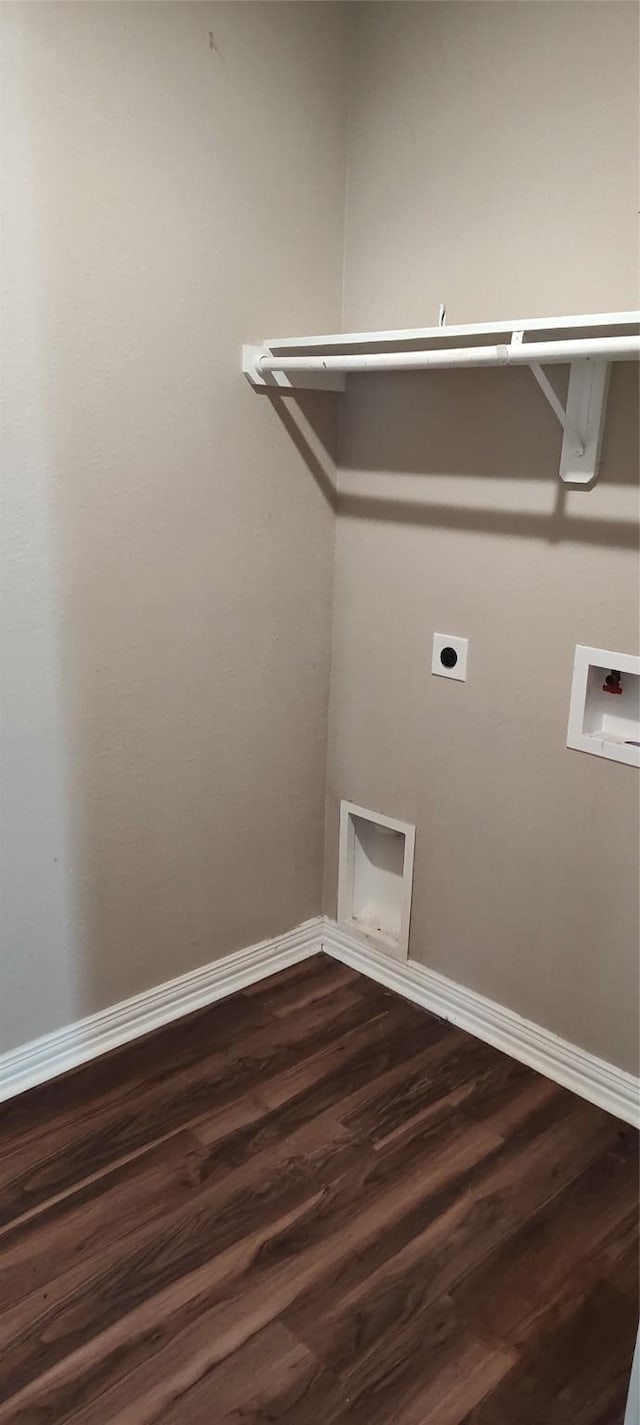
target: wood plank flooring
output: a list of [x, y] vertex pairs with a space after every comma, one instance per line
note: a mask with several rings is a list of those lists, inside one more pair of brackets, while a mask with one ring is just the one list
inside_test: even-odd
[[638, 1314], [638, 1143], [632, 1130], [513, 1061], [324, 957], [317, 957], [0, 1108], [0, 1425], [435, 1425], [621, 1425]]

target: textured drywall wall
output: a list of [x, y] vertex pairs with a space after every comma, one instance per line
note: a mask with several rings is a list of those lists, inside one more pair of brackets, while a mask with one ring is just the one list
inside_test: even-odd
[[[0, 1051], [220, 955], [287, 928], [320, 910], [333, 525], [320, 465], [330, 474], [335, 403], [323, 396], [299, 412], [256, 395], [240, 375], [240, 343], [275, 331], [332, 327], [339, 323], [343, 226], [345, 83], [342, 9], [331, 4], [6, 4], [3, 13], [3, 357], [7, 418], [3, 439], [3, 880], [0, 976]], [[313, 476], [286, 424], [309, 419], [319, 462]]]
[[[638, 1067], [637, 771], [565, 749], [574, 644], [579, 642], [638, 652], [637, 475], [637, 368], [628, 365], [613, 371], [600, 484], [592, 491], [569, 492], [557, 484], [560, 429], [528, 371], [489, 371], [358, 378], [347, 396], [342, 438], [331, 688], [325, 905], [335, 912], [337, 804], [341, 796], [417, 824], [411, 955], [629, 1070]], [[636, 251], [638, 89], [637, 7], [623, 4], [398, 4], [354, 6], [346, 265], [345, 328], [429, 324], [445, 299], [452, 320], [638, 306]], [[470, 637], [468, 684], [431, 677], [431, 642], [434, 630]]]

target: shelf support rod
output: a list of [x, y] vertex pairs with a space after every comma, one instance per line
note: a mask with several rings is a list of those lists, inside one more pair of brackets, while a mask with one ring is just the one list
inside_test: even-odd
[[532, 361], [530, 369], [536, 381], [561, 425], [576, 455], [580, 456], [584, 455], [585, 447], [584, 442], [568, 420], [567, 413], [546, 374], [538, 363]]
[[247, 375], [257, 384], [266, 384], [265, 378], [282, 373], [290, 377], [313, 373], [325, 378], [332, 375], [374, 371], [447, 369], [461, 367], [497, 367], [518, 365], [575, 363], [585, 365], [598, 361], [637, 360], [640, 356], [640, 335], [551, 340], [479, 346], [436, 349], [382, 352], [320, 352], [302, 355], [274, 354], [265, 346], [245, 348], [244, 365]]
[[[585, 451], [585, 444], [569, 420], [567, 413], [558, 396], [553, 386], [538, 362], [532, 361], [530, 365], [530, 369], [538, 385], [558, 420], [575, 455], [579, 457], [583, 456]], [[516, 347], [524, 347], [525, 339], [525, 333], [523, 329], [513, 331], [511, 346]]]

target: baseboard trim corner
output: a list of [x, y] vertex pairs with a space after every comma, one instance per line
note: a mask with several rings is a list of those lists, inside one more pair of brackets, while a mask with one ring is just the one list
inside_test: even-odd
[[283, 934], [232, 953], [0, 1056], [0, 1103], [41, 1084], [190, 1013], [203, 1008], [289, 966], [322, 951], [393, 990], [436, 1015], [460, 1027], [633, 1126], [640, 1127], [640, 1079], [500, 1005], [413, 960], [402, 962], [392, 959], [327, 918], [318, 916]]
[[638, 1078], [498, 1004], [415, 961], [400, 962], [385, 955], [325, 917], [321, 946], [325, 952], [356, 970], [367, 975], [438, 1016], [456, 1025], [635, 1127], [640, 1127], [640, 1082]]
[[320, 951], [323, 920], [318, 916], [281, 935], [237, 951], [30, 1042], [0, 1056], [0, 1102], [5, 1101], [186, 1015], [207, 1006]]

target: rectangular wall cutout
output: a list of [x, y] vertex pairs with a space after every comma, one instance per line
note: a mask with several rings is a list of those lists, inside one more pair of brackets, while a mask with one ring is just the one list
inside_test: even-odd
[[340, 836], [338, 882], [338, 923], [350, 930], [360, 932], [373, 944], [398, 959], [407, 960], [408, 953], [415, 833], [414, 826], [365, 809], [343, 800], [340, 807]]
[[578, 645], [575, 654], [567, 742], [567, 746], [630, 765], [640, 767], [640, 700], [640, 658], [633, 655]]

